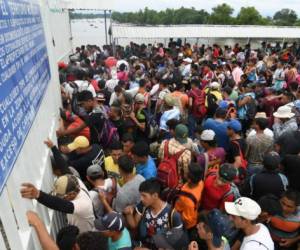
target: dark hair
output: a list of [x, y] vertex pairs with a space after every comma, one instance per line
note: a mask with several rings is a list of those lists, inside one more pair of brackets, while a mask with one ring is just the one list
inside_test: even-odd
[[260, 118], [255, 118], [255, 122], [261, 130], [265, 130], [268, 126], [268, 120], [265, 118], [258, 117]]
[[216, 118], [220, 118], [225, 119], [226, 117], [226, 110], [221, 108], [217, 108], [215, 114]]
[[78, 101], [80, 102], [92, 100], [94, 99], [93, 96], [93, 95], [90, 91], [86, 90], [83, 91], [78, 93]]
[[283, 197], [285, 197], [290, 200], [294, 202], [296, 206], [299, 206], [300, 204], [300, 195], [298, 191], [294, 190], [290, 190], [292, 189], [285, 191], [282, 196]]
[[179, 121], [176, 119], [171, 119], [167, 121], [166, 124], [168, 126], [169, 130], [175, 130], [176, 126], [181, 123], [179, 122], [181, 121]]
[[130, 133], [125, 133], [122, 138], [122, 142], [126, 142], [129, 141], [134, 143], [134, 139], [132, 134]]
[[149, 155], [150, 151], [148, 143], [147, 143], [143, 141], [141, 141], [137, 142], [133, 147], [132, 150], [132, 154], [133, 154], [139, 157], [145, 157]]
[[118, 160], [118, 165], [121, 170], [127, 174], [129, 174], [133, 173], [134, 166], [134, 162], [133, 162], [132, 158], [127, 155], [122, 155], [124, 156], [120, 156]]
[[210, 232], [211, 232], [211, 230], [209, 226], [209, 221], [207, 213], [201, 213], [198, 218], [198, 221], [204, 223], [204, 228], [207, 233]]
[[65, 227], [61, 228], [57, 234], [56, 239], [56, 243], [60, 250], [72, 250], [76, 242], [76, 239], [79, 234], [79, 229], [77, 226], [71, 225], [69, 225]]
[[258, 201], [259, 206], [260, 204], [261, 209], [263, 212], [267, 212], [268, 214], [273, 216], [276, 215], [280, 215], [282, 211], [282, 209], [281, 205], [277, 196], [270, 194], [269, 194], [262, 196]]
[[289, 87], [291, 91], [297, 91], [299, 85], [298, 82], [294, 81], [293, 81], [289, 83]]
[[159, 84], [161, 84], [166, 87], [167, 86], [168, 86], [170, 81], [167, 79], [160, 79]]
[[214, 137], [214, 139], [210, 141], [200, 140], [203, 141], [205, 143], [207, 143], [209, 147], [216, 147], [217, 145], [216, 137]]
[[88, 231], [90, 232], [85, 232], [81, 234], [77, 237], [77, 242], [80, 248], [80, 250], [107, 250], [108, 248], [108, 242], [107, 238], [103, 236], [98, 232], [94, 232]]
[[116, 85], [114, 89], [114, 92], [119, 93], [123, 92], [122, 91], [122, 87], [120, 85]]
[[202, 178], [203, 176], [203, 172], [202, 170], [197, 163], [191, 163], [188, 168], [188, 177], [193, 184], [197, 184]]
[[222, 90], [222, 92], [224, 92], [228, 94], [229, 95], [232, 93], [233, 89], [231, 87], [227, 86], [225, 86]]
[[141, 79], [139, 82], [139, 86], [142, 87], [144, 87], [146, 84], [147, 83], [145, 79]]
[[160, 197], [162, 189], [162, 187], [160, 181], [155, 178], [151, 178], [147, 180], [146, 180], [140, 184], [139, 191], [140, 192], [148, 193], [152, 195], [153, 194], [157, 193]]
[[121, 142], [119, 141], [113, 141], [110, 147], [111, 150], [122, 150], [123, 148], [123, 146]]
[[121, 71], [124, 71], [126, 68], [126, 66], [123, 62], [119, 67], [120, 72]]

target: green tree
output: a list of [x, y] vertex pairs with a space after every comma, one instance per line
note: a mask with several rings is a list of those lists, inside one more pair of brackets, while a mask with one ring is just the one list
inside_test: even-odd
[[254, 8], [256, 7], [242, 7], [236, 18], [236, 23], [242, 25], [258, 25], [263, 23], [263, 19], [259, 12]]
[[293, 26], [297, 20], [297, 15], [295, 11], [290, 9], [282, 9], [274, 14], [273, 18], [274, 22], [276, 25], [287, 26]]
[[213, 10], [209, 18], [209, 23], [214, 24], [222, 24], [224, 25], [233, 23], [233, 18], [232, 16], [234, 9], [230, 6], [224, 3], [222, 4], [217, 6], [212, 9]]

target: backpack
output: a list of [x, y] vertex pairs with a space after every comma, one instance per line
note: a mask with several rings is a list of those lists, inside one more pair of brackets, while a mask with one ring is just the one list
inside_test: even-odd
[[[284, 188], [284, 191], [286, 191], [288, 187], [288, 180], [286, 176], [280, 173], [277, 173], [281, 180], [282, 184]], [[249, 182], [250, 188], [250, 195], [252, 196], [254, 192], [254, 178], [256, 175], [257, 174], [253, 174], [250, 178]]]
[[230, 141], [232, 142], [236, 145], [238, 146], [239, 150], [239, 154], [241, 158], [241, 166], [239, 166], [245, 169], [247, 168], [248, 163], [246, 159], [245, 159], [239, 143], [237, 141], [233, 140], [234, 141]]
[[193, 115], [195, 115], [197, 117], [204, 118], [207, 112], [207, 110], [205, 106], [205, 94], [203, 93], [197, 94], [197, 92], [195, 91], [191, 91], [191, 95], [193, 99], [193, 105], [192, 109]]
[[218, 107], [217, 101], [217, 97], [213, 94], [209, 90], [207, 94], [207, 115], [208, 117], [212, 117], [215, 113], [215, 112]]
[[159, 126], [156, 119], [156, 116], [145, 110], [144, 111], [146, 112], [144, 112], [146, 116], [146, 133], [149, 139], [152, 139], [158, 136], [159, 132]]
[[157, 173], [157, 177], [158, 179], [161, 183], [164, 188], [174, 188], [178, 185], [180, 177], [178, 172], [178, 168], [177, 164], [179, 158], [186, 149], [184, 149], [176, 153], [175, 155], [171, 156], [169, 155], [169, 151], [168, 147], [169, 145], [169, 141], [166, 141], [164, 147], [164, 158], [160, 163], [158, 167]]
[[111, 143], [115, 141], [119, 141], [119, 135], [117, 129], [109, 119], [105, 119], [104, 122], [102, 130], [100, 135], [98, 135], [98, 140], [102, 147], [107, 148]]
[[199, 203], [195, 196], [191, 193], [184, 191], [181, 190], [182, 186], [180, 185], [175, 188], [172, 189], [168, 188], [162, 191], [162, 199], [172, 205], [172, 207], [175, 207], [176, 201], [182, 196], [189, 198], [194, 204], [194, 209], [197, 210], [199, 206]]
[[226, 193], [223, 195], [222, 199], [224, 200], [231, 195], [235, 196], [234, 197], [234, 201], [239, 198], [241, 197], [238, 187], [233, 183], [230, 183], [230, 190]]

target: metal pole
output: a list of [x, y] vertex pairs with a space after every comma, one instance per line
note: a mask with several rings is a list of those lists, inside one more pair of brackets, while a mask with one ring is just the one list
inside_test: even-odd
[[105, 29], [105, 36], [106, 46], [108, 44], [107, 35], [107, 23], [106, 14], [106, 10], [104, 10], [104, 15]]

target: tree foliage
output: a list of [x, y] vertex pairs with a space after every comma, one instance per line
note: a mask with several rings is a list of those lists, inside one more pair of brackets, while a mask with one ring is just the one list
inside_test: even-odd
[[290, 9], [282, 9], [274, 14], [273, 18], [274, 22], [276, 25], [289, 26], [293, 26], [296, 22], [298, 17], [295, 11]]
[[[182, 7], [178, 9], [168, 9], [160, 11], [152, 10], [146, 7], [144, 10], [140, 10], [137, 12], [112, 12], [112, 20], [122, 23], [130, 23], [140, 25], [148, 25], [195, 24], [211, 24], [228, 25], [232, 24], [243, 25], [271, 25], [294, 26], [300, 26], [300, 20], [294, 10], [286, 8], [276, 12], [273, 17], [263, 17], [255, 7], [242, 7], [237, 15], [238, 16], [233, 16], [234, 10], [230, 5], [224, 3], [212, 8], [212, 13], [208, 13], [205, 9], [198, 10], [194, 8], [188, 8]], [[87, 18], [99, 18], [105, 16], [102, 14], [80, 13], [71, 13], [70, 15], [72, 19]]]

